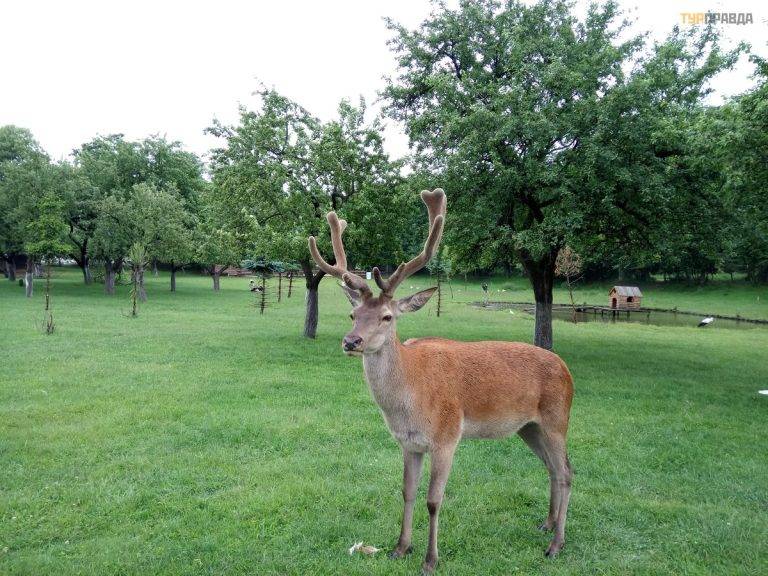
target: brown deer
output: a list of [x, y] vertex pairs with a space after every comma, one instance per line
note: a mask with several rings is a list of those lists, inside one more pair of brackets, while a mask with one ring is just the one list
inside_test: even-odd
[[396, 333], [396, 319], [401, 313], [416, 311], [425, 305], [436, 289], [431, 288], [398, 300], [394, 299], [395, 290], [407, 278], [425, 266], [434, 254], [441, 239], [446, 209], [446, 196], [442, 189], [421, 192], [421, 196], [428, 209], [429, 233], [423, 251], [409, 262], [401, 264], [387, 281], [375, 267], [372, 274], [381, 292], [376, 296], [363, 278], [348, 272], [342, 234], [347, 224], [333, 212], [328, 213], [335, 265], [328, 264], [319, 253], [314, 236], [309, 238], [310, 253], [321, 270], [343, 281], [343, 288], [352, 304], [353, 329], [341, 340], [344, 353], [362, 357], [366, 380], [392, 434], [402, 448], [404, 464], [403, 490], [404, 508], [400, 537], [390, 556], [396, 559], [410, 552], [414, 503], [421, 475], [423, 454], [430, 453], [431, 465], [427, 502], [429, 517], [429, 543], [423, 569], [427, 574], [434, 570], [438, 559], [437, 535], [439, 511], [456, 448], [461, 438], [503, 438], [517, 433], [546, 465], [550, 479], [550, 502], [548, 515], [540, 529], [555, 531], [545, 555], [555, 556], [564, 545], [564, 534], [571, 482], [571, 470], [566, 451], [566, 437], [573, 391], [572, 378], [564, 362], [552, 352], [527, 344], [501, 341], [459, 342], [435, 337], [412, 339], [401, 344]]

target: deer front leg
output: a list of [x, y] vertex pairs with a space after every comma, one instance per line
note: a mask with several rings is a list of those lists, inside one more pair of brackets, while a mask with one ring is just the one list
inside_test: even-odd
[[437, 543], [439, 510], [444, 496], [445, 488], [452, 464], [455, 448], [455, 443], [449, 447], [445, 447], [435, 450], [431, 454], [431, 460], [430, 481], [427, 499], [427, 505], [429, 513], [429, 537], [427, 554], [422, 568], [423, 574], [429, 574], [433, 572], [438, 562], [438, 547]]
[[395, 548], [389, 555], [390, 558], [400, 558], [411, 552], [412, 525], [414, 506], [422, 471], [423, 453], [417, 452], [411, 452], [403, 448], [404, 469], [403, 480], [403, 491], [404, 507], [400, 537]]

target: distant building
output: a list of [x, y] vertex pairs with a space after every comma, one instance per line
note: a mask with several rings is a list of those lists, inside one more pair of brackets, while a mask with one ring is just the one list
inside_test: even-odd
[[614, 286], [609, 293], [609, 304], [612, 309], [637, 309], [641, 308], [642, 293], [638, 287], [628, 286]]

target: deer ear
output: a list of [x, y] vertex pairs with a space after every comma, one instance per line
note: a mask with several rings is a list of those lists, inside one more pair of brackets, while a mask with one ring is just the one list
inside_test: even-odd
[[351, 288], [340, 282], [339, 286], [344, 292], [347, 298], [353, 306], [357, 306], [361, 303], [362, 299], [359, 291]]
[[397, 301], [397, 305], [398, 311], [402, 313], [409, 312], [414, 312], [422, 308], [428, 301], [438, 288], [436, 287], [432, 287], [401, 299]]

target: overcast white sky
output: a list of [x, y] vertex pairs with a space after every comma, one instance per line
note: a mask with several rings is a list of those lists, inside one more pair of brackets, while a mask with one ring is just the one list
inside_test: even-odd
[[[123, 133], [132, 140], [156, 133], [184, 143], [191, 150], [203, 155], [216, 141], [202, 133], [214, 117], [230, 123], [236, 119], [238, 103], [250, 104], [259, 80], [293, 98], [323, 120], [333, 118], [339, 99], [364, 97], [371, 103], [383, 85], [382, 77], [394, 71], [394, 60], [385, 42], [390, 37], [382, 18], [388, 15], [413, 28], [431, 11], [428, 0], [316, 0], [250, 1], [112, 0], [25, 0], [0, 4], [0, 52], [3, 56], [0, 91], [0, 123], [28, 127], [55, 160], [67, 156], [73, 148], [99, 134]], [[681, 19], [680, 12], [753, 12], [755, 23], [750, 26], [723, 25], [722, 30], [727, 41], [749, 40], [757, 52], [766, 55], [768, 4], [761, 0], [621, 0], [626, 9], [634, 8], [638, 29], [650, 30], [660, 39]], [[737, 71], [715, 81], [715, 88], [722, 94], [740, 93], [750, 86], [750, 67], [742, 64]], [[396, 125], [386, 129], [387, 147], [395, 157], [407, 152], [407, 141]]]

